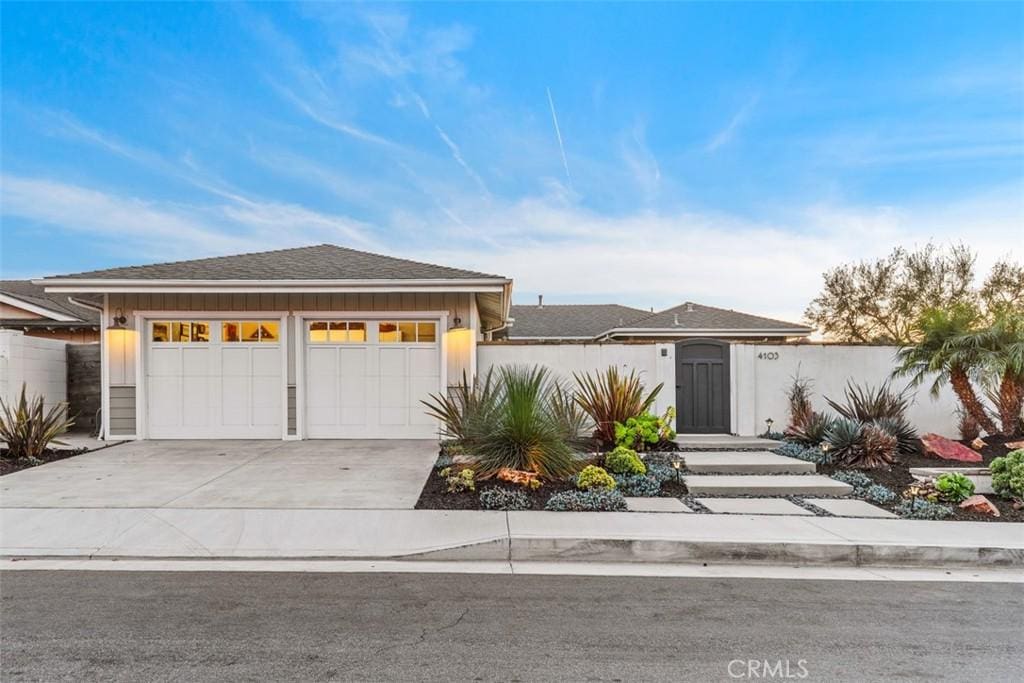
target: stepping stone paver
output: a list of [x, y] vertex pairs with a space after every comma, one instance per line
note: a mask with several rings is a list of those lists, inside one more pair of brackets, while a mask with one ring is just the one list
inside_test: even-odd
[[693, 513], [693, 511], [684, 504], [679, 499], [667, 497], [625, 497], [628, 511], [641, 512]]
[[843, 499], [822, 499], [806, 498], [804, 502], [811, 504], [839, 517], [861, 517], [894, 518], [898, 516], [863, 500]]
[[720, 452], [690, 452], [682, 454], [687, 470], [697, 474], [712, 474], [716, 473], [733, 474], [773, 474], [796, 473], [814, 473], [817, 466], [813, 463], [764, 451], [722, 451]]
[[697, 501], [715, 513], [748, 514], [797, 515], [814, 516], [814, 513], [787, 500], [776, 498], [698, 498]]
[[756, 437], [743, 437], [725, 434], [683, 434], [676, 437], [675, 441], [680, 447], [698, 449], [704, 448], [725, 449], [760, 449], [771, 450], [779, 447], [782, 442]]
[[823, 495], [846, 496], [853, 490], [851, 486], [828, 477], [819, 475], [685, 475], [684, 480], [690, 494], [742, 495], [767, 496], [800, 495], [819, 496]]

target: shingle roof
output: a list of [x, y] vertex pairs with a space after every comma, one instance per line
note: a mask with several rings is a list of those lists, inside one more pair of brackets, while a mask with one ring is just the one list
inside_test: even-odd
[[664, 331], [710, 330], [754, 332], [785, 329], [812, 330], [804, 325], [782, 321], [735, 311], [688, 302], [657, 313], [615, 304], [525, 305], [512, 305], [510, 315], [515, 321], [506, 334], [508, 339], [577, 338], [596, 338], [615, 328], [622, 328]]
[[[95, 310], [73, 304], [69, 301], [67, 294], [46, 293], [43, 287], [26, 280], [5, 280], [0, 282], [0, 292], [19, 300], [69, 317], [73, 317], [80, 323], [98, 324], [100, 319], [100, 313]], [[77, 298], [99, 302], [96, 298], [91, 298], [87, 295], [82, 295]], [[19, 319], [12, 321], [20, 324], [32, 321]]]
[[614, 327], [629, 325], [631, 322], [650, 315], [650, 311], [643, 310], [615, 304], [584, 304], [552, 305], [546, 304], [542, 306], [532, 305], [512, 305], [509, 316], [515, 320], [507, 332], [507, 339], [525, 338], [529, 339], [544, 338], [592, 338]]
[[803, 329], [810, 333], [812, 329], [801, 324], [782, 321], [732, 310], [713, 307], [689, 302], [655, 313], [633, 322], [624, 327], [650, 329], [681, 329], [748, 330], [753, 331], [779, 329]]
[[413, 261], [326, 244], [238, 255], [147, 265], [122, 267], [57, 276], [46, 280], [52, 282], [67, 279], [171, 280], [306, 280], [451, 279], [504, 278], [500, 276]]

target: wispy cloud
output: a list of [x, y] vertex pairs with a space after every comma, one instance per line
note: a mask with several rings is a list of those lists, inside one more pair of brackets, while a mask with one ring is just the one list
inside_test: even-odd
[[547, 96], [549, 103], [555, 132], [568, 184], [572, 189], [572, 180], [567, 159], [556, 111], [550, 88], [546, 88]]
[[751, 113], [759, 101], [760, 96], [756, 94], [748, 99], [734, 114], [724, 128], [719, 131], [709, 140], [705, 146], [705, 151], [709, 152], [713, 152], [730, 143], [735, 139], [743, 125], [747, 122]]
[[624, 135], [621, 145], [623, 159], [632, 176], [634, 181], [648, 201], [655, 199], [659, 192], [662, 178], [661, 169], [656, 157], [647, 145], [645, 124], [638, 121]]
[[362, 129], [345, 121], [335, 118], [332, 114], [304, 99], [285, 86], [278, 84], [274, 84], [283, 97], [289, 101], [312, 120], [326, 127], [342, 133], [354, 139], [394, 149], [402, 149], [401, 145], [394, 141], [382, 136]]

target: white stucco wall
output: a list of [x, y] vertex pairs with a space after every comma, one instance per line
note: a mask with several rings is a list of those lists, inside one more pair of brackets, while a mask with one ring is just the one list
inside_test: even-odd
[[503, 343], [499, 344], [482, 344], [477, 347], [478, 357], [478, 376], [487, 372], [488, 368], [500, 365], [519, 364], [531, 365], [538, 364], [546, 366], [565, 379], [572, 380], [572, 373], [602, 371], [612, 364], [627, 372], [634, 369], [638, 372], [646, 388], [651, 389], [659, 383], [665, 383], [654, 405], [659, 414], [675, 403], [674, 348], [673, 344], [523, 344]]
[[[776, 429], [783, 429], [788, 419], [786, 393], [796, 372], [813, 381], [813, 404], [816, 410], [828, 409], [823, 396], [841, 400], [847, 381], [852, 379], [861, 384], [877, 385], [889, 379], [895, 364], [896, 346], [804, 345], [768, 345], [734, 344], [731, 349], [732, 373], [733, 424], [737, 433], [747, 435], [764, 432], [766, 418], [773, 418]], [[958, 401], [947, 385], [936, 400], [929, 395], [929, 384], [916, 389], [907, 417], [921, 433], [932, 432], [951, 437], [958, 437], [954, 411]], [[892, 380], [892, 387], [900, 391], [908, 384], [905, 379]]]
[[23, 381], [27, 386], [27, 394], [30, 398], [34, 395], [43, 394], [46, 408], [66, 400], [67, 368], [65, 341], [25, 336], [21, 331], [9, 330], [0, 330], [0, 395], [7, 404], [18, 398]]

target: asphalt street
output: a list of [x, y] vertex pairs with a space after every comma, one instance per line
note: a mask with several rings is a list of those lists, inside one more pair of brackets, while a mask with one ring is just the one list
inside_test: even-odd
[[405, 681], [851, 680], [1020, 680], [1024, 647], [1024, 584], [913, 583], [745, 579], [516, 576], [485, 575], [14, 571], [1, 574], [0, 675], [3, 681]]

